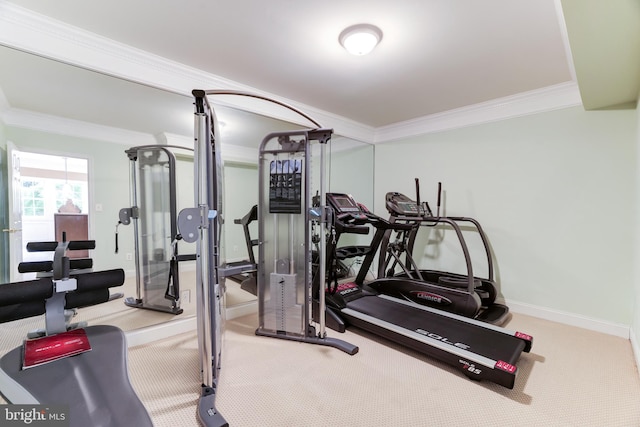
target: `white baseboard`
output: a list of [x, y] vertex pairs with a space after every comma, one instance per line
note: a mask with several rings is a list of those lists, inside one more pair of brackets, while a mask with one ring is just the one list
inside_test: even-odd
[[511, 312], [527, 315], [568, 325], [582, 328], [620, 337], [630, 340], [630, 327], [627, 325], [610, 322], [577, 314], [541, 307], [519, 302], [509, 301], [506, 305], [509, 307]]
[[257, 313], [258, 309], [258, 304], [257, 300], [235, 305], [226, 309], [226, 319], [229, 320], [247, 315], [253, 313]]
[[[188, 332], [196, 330], [197, 324], [195, 315], [185, 318], [173, 320], [159, 324], [141, 328], [125, 332], [128, 347], [134, 347]], [[227, 320], [229, 320], [246, 315], [257, 312], [257, 301], [254, 301], [228, 308], [225, 315]]]
[[640, 349], [637, 337], [634, 330], [630, 328], [630, 339], [633, 353], [636, 364], [637, 365], [635, 366], [640, 368]]
[[[630, 340], [631, 345], [636, 367], [640, 368], [640, 346], [636, 335], [631, 327], [627, 325], [603, 321], [602, 320], [567, 312], [521, 303], [511, 301], [508, 305], [511, 312], [527, 315], [568, 325], [574, 326], [607, 334]], [[506, 304], [502, 300], [501, 303]]]
[[134, 347], [188, 332], [196, 329], [197, 325], [196, 320], [196, 316], [191, 316], [180, 319], [176, 319], [162, 323], [125, 332], [128, 347]]

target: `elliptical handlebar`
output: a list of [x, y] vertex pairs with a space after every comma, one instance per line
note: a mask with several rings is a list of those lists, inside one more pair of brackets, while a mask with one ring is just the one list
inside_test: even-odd
[[[473, 270], [468, 248], [459, 223], [464, 222], [471, 223], [476, 229], [483, 245], [487, 260], [488, 269], [487, 276], [487, 280], [494, 281], [493, 261], [488, 240], [483, 230], [478, 221], [473, 218], [466, 217], [440, 216], [440, 210], [442, 199], [442, 183], [438, 182], [438, 189], [437, 213], [434, 217], [429, 210], [422, 211], [419, 205], [408, 197], [401, 193], [397, 192], [388, 192], [385, 197], [387, 210], [390, 212], [390, 220], [395, 224], [399, 222], [410, 223], [416, 224], [416, 230], [420, 225], [433, 226], [440, 224], [445, 224], [451, 227], [456, 234], [460, 243], [465, 259], [465, 263], [467, 268], [468, 286], [469, 293], [475, 288]], [[406, 249], [408, 253], [412, 252], [415, 236], [410, 236]], [[380, 273], [384, 272], [386, 267], [382, 264], [384, 260], [380, 260], [378, 272]], [[388, 245], [388, 235], [382, 245], [383, 248]], [[416, 179], [416, 185], [418, 185], [417, 177]]]

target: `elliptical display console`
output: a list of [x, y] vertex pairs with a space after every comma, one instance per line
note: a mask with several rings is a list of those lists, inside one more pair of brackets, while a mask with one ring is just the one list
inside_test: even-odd
[[408, 216], [417, 216], [421, 217], [428, 216], [432, 216], [432, 213], [427, 203], [422, 205], [399, 193], [393, 192], [395, 193], [387, 193], [386, 198], [386, 203], [387, 209], [397, 215]]

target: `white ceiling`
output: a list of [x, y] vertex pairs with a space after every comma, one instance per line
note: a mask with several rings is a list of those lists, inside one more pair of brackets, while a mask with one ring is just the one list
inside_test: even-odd
[[[184, 0], [172, 2], [115, 0], [100, 2], [12, 0], [11, 3], [112, 40], [235, 82], [316, 108], [373, 128], [377, 128], [575, 81], [577, 77], [583, 99], [593, 99], [591, 108], [607, 107], [637, 100], [640, 63], [638, 50], [633, 52], [639, 38], [638, 0], [612, 0], [597, 8], [598, 0], [562, 0], [519, 0], [327, 0], [320, 2], [309, 0], [242, 0], [228, 1]], [[384, 34], [381, 44], [368, 56], [358, 57], [347, 54], [338, 43], [338, 34], [346, 27], [361, 21], [380, 26]], [[598, 52], [607, 52], [609, 68], [616, 69], [619, 58], [624, 58], [625, 77], [618, 73], [616, 96], [603, 99], [594, 93], [611, 93], [611, 79], [587, 71], [597, 64]], [[8, 104], [28, 106], [28, 102], [19, 98], [20, 91], [5, 90]], [[575, 72], [571, 50], [580, 52]], [[594, 26], [605, 13], [610, 15], [606, 22]], [[632, 43], [619, 43], [620, 38]], [[626, 28], [615, 33], [612, 29]]]

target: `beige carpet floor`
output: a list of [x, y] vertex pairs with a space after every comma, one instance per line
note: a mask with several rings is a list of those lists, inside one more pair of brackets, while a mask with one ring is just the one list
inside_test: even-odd
[[[640, 380], [628, 340], [514, 313], [507, 327], [534, 335], [533, 351], [523, 355], [518, 364], [519, 372], [515, 388], [510, 390], [491, 383], [471, 381], [454, 368], [407, 349], [400, 348], [366, 333], [350, 331], [344, 334], [329, 333], [358, 345], [361, 351], [352, 357], [332, 348], [256, 336], [257, 316], [251, 315], [227, 321], [217, 408], [232, 426], [417, 426], [574, 426], [579, 427], [640, 426]], [[134, 385], [158, 427], [197, 426], [195, 408], [200, 384], [198, 356], [195, 333], [188, 334], [132, 348], [129, 353], [130, 373]]]
[[[360, 352], [353, 357], [332, 348], [256, 336], [257, 317], [256, 313], [226, 321], [217, 407], [231, 425], [243, 427], [353, 426], [515, 426], [640, 427], [640, 380], [629, 340], [514, 313], [506, 327], [534, 335], [533, 352], [523, 354], [518, 364], [519, 374], [513, 391], [491, 383], [471, 381], [454, 368], [366, 333], [353, 330], [342, 335], [330, 330], [329, 336], [342, 338], [359, 346]], [[196, 407], [201, 381], [195, 330], [179, 335], [128, 349], [131, 381], [158, 427], [197, 427]], [[81, 310], [74, 321], [86, 320], [91, 324], [110, 323], [129, 331], [164, 322], [176, 316], [126, 307], [121, 299]], [[45, 325], [41, 316], [0, 325], [0, 353], [20, 344], [28, 331]], [[255, 298], [234, 291], [239, 286], [229, 283], [226, 302], [245, 304]], [[134, 292], [129, 280], [122, 290], [128, 296]], [[180, 317], [192, 313], [193, 298]]]

